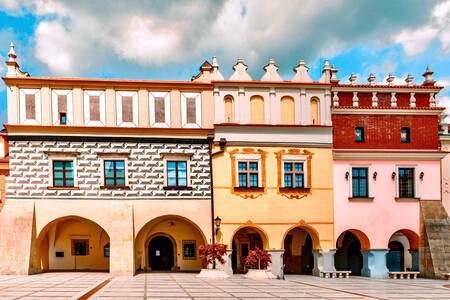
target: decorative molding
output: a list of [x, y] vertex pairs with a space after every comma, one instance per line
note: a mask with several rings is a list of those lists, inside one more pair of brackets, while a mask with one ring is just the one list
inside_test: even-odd
[[[85, 125], [88, 126], [105, 126], [106, 122], [106, 116], [105, 95], [105, 91], [103, 90], [84, 90], [83, 95], [84, 101], [83, 99], [84, 109], [84, 115]], [[100, 120], [91, 121], [90, 118], [90, 96], [99, 96], [99, 108]]]
[[66, 115], [67, 124], [63, 126], [68, 126], [73, 125], [73, 107], [72, 94], [72, 90], [57, 89], [53, 89], [52, 92], [52, 109], [53, 125], [58, 126], [60, 126], [58, 102], [58, 95], [65, 95], [67, 103], [66, 104], [67, 108]]
[[[202, 126], [202, 112], [201, 97], [201, 93], [190, 93], [182, 92], [181, 95], [181, 115], [182, 127], [185, 128], [201, 128]], [[196, 123], [187, 123], [187, 99], [190, 98], [195, 98], [196, 114]]]
[[[20, 124], [25, 125], [40, 125], [41, 123], [41, 94], [40, 89], [20, 89], [20, 105], [19, 110], [20, 120]], [[26, 100], [25, 102], [26, 95], [31, 95], [29, 94], [34, 94], [35, 96], [35, 119], [26, 119]]]
[[341, 151], [339, 152], [333, 151], [333, 159], [336, 160], [385, 160], [439, 160], [443, 158], [448, 153], [442, 152], [397, 152], [389, 151], [381, 152], [384, 150], [380, 149], [380, 150], [376, 152], [356, 151], [349, 152]]
[[[137, 127], [138, 125], [138, 98], [137, 91], [116, 91], [116, 109], [117, 125], [120, 127]], [[132, 97], [132, 122], [123, 122], [122, 117], [123, 117], [122, 112], [122, 97]]]
[[439, 109], [412, 109], [392, 108], [388, 107], [384, 108], [383, 107], [375, 108], [359, 108], [355, 107], [353, 108], [349, 108], [345, 107], [345, 108], [334, 107], [330, 110], [332, 110], [332, 114], [378, 114], [387, 115], [385, 114], [394, 115], [401, 115], [405, 114], [410, 115], [440, 115], [445, 108]]
[[[283, 162], [282, 155], [302, 155], [307, 156], [306, 161], [306, 186], [303, 190], [309, 189], [309, 195], [311, 192], [310, 188], [312, 187], [311, 182], [311, 162], [313, 153], [307, 150], [295, 149], [283, 149], [275, 153], [277, 161], [277, 183], [278, 185], [277, 194], [286, 194], [282, 190], [282, 160]], [[287, 193], [292, 193], [291, 191]], [[295, 192], [298, 193], [300, 192]]]
[[[149, 116], [150, 126], [155, 127], [170, 127], [171, 125], [171, 111], [170, 107], [171, 107], [170, 101], [171, 101], [169, 92], [156, 92], [153, 91], [149, 92]], [[164, 106], [165, 122], [163, 123], [156, 123], [155, 118], [156, 120], [155, 111], [155, 98], [156, 98], [159, 97], [164, 98]]]
[[239, 193], [236, 195], [244, 199], [256, 199], [262, 196], [264, 194], [239, 194]]
[[265, 161], [267, 153], [261, 149], [245, 148], [241, 149], [236, 149], [228, 152], [230, 156], [231, 164], [231, 170], [232, 188], [232, 193], [235, 194], [240, 194], [238, 190], [235, 188], [239, 189], [236, 182], [236, 155], [245, 154], [259, 154], [260, 156], [259, 161], [260, 159], [261, 165], [261, 171], [260, 169], [261, 175], [261, 186], [264, 190], [265, 193], [265, 191], [264, 187], [266, 186], [266, 161]]
[[299, 200], [304, 198], [308, 196], [309, 195], [303, 194], [284, 194], [283, 192], [282, 196], [287, 198], [291, 200], [294, 199]]

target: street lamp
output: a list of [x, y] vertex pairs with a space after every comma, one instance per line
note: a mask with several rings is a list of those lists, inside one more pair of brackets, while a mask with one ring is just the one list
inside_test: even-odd
[[214, 221], [215, 222], [216, 230], [215, 229], [216, 236], [220, 228], [221, 222], [222, 221], [219, 216], [217, 216]]

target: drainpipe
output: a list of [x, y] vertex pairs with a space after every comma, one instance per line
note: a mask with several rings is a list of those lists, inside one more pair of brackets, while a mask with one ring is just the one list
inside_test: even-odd
[[215, 156], [219, 154], [224, 153], [226, 143], [226, 139], [225, 138], [221, 138], [219, 142], [220, 148], [220, 150], [212, 154], [212, 150], [214, 142], [214, 134], [210, 134], [208, 135], [209, 147], [209, 151], [210, 157], [209, 162], [210, 180], [211, 202], [211, 221], [212, 244], [215, 244], [215, 223], [214, 219], [215, 214], [214, 211], [214, 196], [213, 179], [212, 164], [212, 160], [213, 156]]

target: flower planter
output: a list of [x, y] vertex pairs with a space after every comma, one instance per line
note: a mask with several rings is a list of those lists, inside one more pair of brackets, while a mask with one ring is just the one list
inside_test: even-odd
[[197, 278], [208, 279], [220, 280], [229, 278], [230, 276], [224, 270], [220, 269], [202, 269], [200, 273], [196, 276]]
[[268, 270], [250, 269], [249, 269], [247, 273], [243, 276], [246, 278], [251, 279], [263, 280], [272, 279], [276, 279], [277, 277]]

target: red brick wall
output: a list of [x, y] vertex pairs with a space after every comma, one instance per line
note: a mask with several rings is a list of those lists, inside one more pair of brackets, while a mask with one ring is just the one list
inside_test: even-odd
[[[333, 127], [333, 140], [334, 148], [339, 149], [434, 149], [438, 150], [438, 116], [398, 115], [332, 115]], [[401, 143], [400, 134], [401, 127], [410, 127], [410, 143]], [[355, 127], [364, 127], [364, 132], [365, 142], [361, 143], [355, 142], [355, 135], [354, 133]]]
[[[339, 92], [338, 94], [340, 106], [353, 106], [353, 102], [352, 100], [353, 96], [353, 92]], [[415, 95], [417, 107], [429, 107], [429, 93], [416, 93]], [[410, 93], [400, 93], [396, 92], [397, 104], [398, 107], [409, 107], [410, 105], [409, 101], [410, 97]], [[372, 106], [372, 93], [358, 92], [359, 106]], [[391, 106], [391, 93], [381, 93], [377, 93], [378, 102], [378, 106]]]

